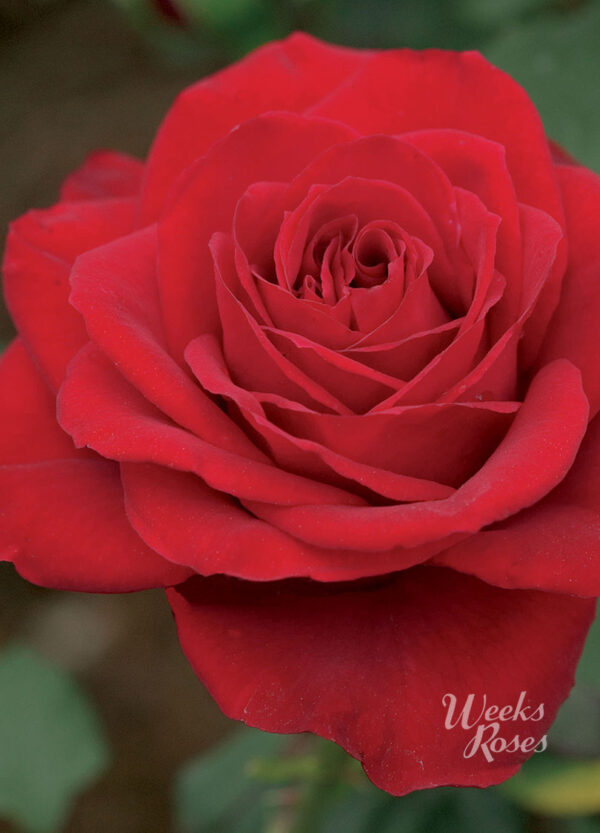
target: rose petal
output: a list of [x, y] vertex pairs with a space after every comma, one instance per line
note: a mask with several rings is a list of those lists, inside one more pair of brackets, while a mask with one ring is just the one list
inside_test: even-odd
[[186, 579], [193, 571], [164, 560], [144, 544], [130, 526], [125, 515], [118, 466], [108, 461], [64, 459], [17, 465], [0, 466], [0, 496], [3, 518], [0, 534], [0, 559], [12, 561], [20, 574], [29, 581], [43, 586], [76, 591], [101, 592], [122, 592], [176, 584]]
[[360, 68], [352, 80], [311, 108], [311, 113], [339, 120], [354, 127], [364, 135], [383, 133], [394, 135], [426, 129], [454, 129], [484, 137], [505, 147], [507, 163], [512, 176], [519, 201], [546, 211], [558, 220], [562, 219], [561, 205], [543, 125], [537, 111], [526, 93], [510, 76], [494, 66], [476, 52], [455, 52], [432, 49], [423, 51], [404, 49], [377, 53]]
[[211, 145], [240, 123], [269, 111], [286, 110], [300, 113], [350, 76], [368, 58], [369, 53], [325, 44], [303, 33], [297, 33], [282, 41], [262, 46], [241, 61], [190, 87], [179, 95], [160, 128], [149, 156], [144, 198], [144, 222], [152, 221], [158, 216], [169, 189], [179, 173], [206, 152]]
[[76, 257], [83, 252], [103, 244], [133, 230], [135, 205], [133, 200], [99, 200], [99, 201], [60, 203], [46, 210], [28, 212], [12, 224], [9, 232], [3, 266], [5, 298], [16, 327], [47, 381], [57, 390], [63, 380], [67, 363], [87, 339], [83, 322], [80, 316], [68, 303], [70, 270]]
[[85, 452], [76, 449], [70, 437], [60, 427], [56, 419], [56, 397], [43, 380], [28, 354], [21, 340], [17, 338], [5, 350], [0, 359], [0, 398], [2, 402], [0, 413], [0, 465], [35, 462], [44, 460], [86, 456]]
[[[411, 402], [430, 401], [439, 397], [440, 401], [451, 401], [481, 397], [496, 399], [515, 397], [517, 386], [517, 371], [516, 350], [520, 336], [530, 322], [533, 311], [556, 263], [557, 252], [562, 236], [561, 228], [549, 215], [528, 206], [519, 206], [523, 235], [523, 284], [520, 303], [522, 312], [500, 340], [486, 352], [477, 340], [478, 324], [460, 335], [444, 352], [440, 354], [396, 396], [378, 406], [382, 409]], [[480, 315], [490, 315], [504, 286], [504, 280], [496, 273], [490, 285], [488, 296]]]
[[262, 499], [268, 501], [294, 503], [298, 500], [321, 503], [340, 501], [356, 505], [364, 502], [355, 496], [336, 488], [282, 471], [268, 461], [262, 462], [226, 450], [206, 442], [172, 423], [122, 377], [113, 364], [90, 342], [71, 362], [66, 380], [61, 389], [58, 402], [58, 416], [60, 424], [73, 438], [77, 447], [88, 446], [104, 456], [120, 462], [152, 462], [196, 473], [211, 487], [239, 497]]
[[[435, 286], [443, 294], [451, 293], [452, 287], [442, 276], [457, 272], [450, 263], [460, 257], [457, 248], [458, 228], [454, 197], [450, 183], [439, 168], [414, 148], [392, 137], [376, 136], [356, 141], [343, 143], [326, 151], [302, 171], [291, 184], [286, 201], [288, 210], [294, 209], [304, 200], [305, 204], [311, 204], [310, 189], [318, 182], [320, 188], [326, 183], [332, 186], [326, 193], [339, 194], [346, 207], [344, 213], [352, 213], [348, 207], [354, 191], [361, 194], [358, 202], [362, 211], [370, 210], [369, 219], [397, 219], [393, 215], [402, 212], [397, 220], [409, 233], [415, 235], [434, 250], [434, 273], [439, 276]], [[290, 234], [280, 241], [285, 252], [290, 247]], [[397, 205], [391, 203], [394, 185], [397, 189]], [[293, 231], [298, 226], [303, 214], [299, 213], [293, 223]], [[295, 274], [296, 263], [292, 261], [287, 268]], [[402, 200], [411, 207], [402, 210]], [[301, 260], [301, 253], [295, 252], [295, 260]]]
[[255, 459], [265, 458], [217, 405], [199, 389], [166, 351], [163, 340], [160, 303], [156, 283], [156, 228], [150, 227], [82, 255], [74, 266], [71, 276], [72, 292], [69, 301], [83, 316], [89, 335], [119, 368], [120, 373], [156, 407], [176, 422], [207, 441], [225, 449]]
[[264, 180], [288, 181], [312, 158], [327, 147], [354, 138], [356, 133], [342, 124], [285, 113], [269, 113], [238, 126], [189, 169], [175, 188], [159, 224], [158, 280], [167, 342], [173, 354], [179, 358], [190, 340], [201, 333], [218, 331], [220, 325], [215, 300], [212, 260], [209, 249], [209, 241], [215, 232], [231, 232], [236, 203], [251, 183]]
[[[194, 579], [168, 593], [183, 649], [195, 670], [227, 716], [267, 731], [287, 733], [310, 731], [337, 742], [362, 762], [368, 776], [377, 786], [395, 794], [447, 784], [486, 787], [513, 775], [543, 736], [574, 682], [574, 670], [595, 610], [595, 602], [530, 591], [504, 591], [450, 571], [424, 567], [404, 572], [388, 582], [363, 586], [338, 585], [325, 587], [300, 581], [268, 585], [225, 579]], [[457, 697], [460, 709], [470, 693], [475, 693], [474, 720], [483, 705], [513, 706], [514, 718], [499, 724], [498, 735], [506, 740], [535, 738], [527, 751], [501, 751], [489, 763], [481, 750], [467, 760], [463, 750], [477, 730], [445, 729], [446, 710], [442, 698], [450, 692]], [[515, 710], [522, 691], [529, 710], [524, 716]], [[530, 720], [543, 702], [543, 720]]]
[[352, 347], [359, 348], [405, 340], [412, 336], [444, 325], [450, 322], [451, 318], [440, 302], [432, 288], [427, 274], [423, 273], [410, 284], [402, 300], [396, 309], [375, 329], [355, 342]]
[[377, 371], [399, 379], [411, 379], [425, 367], [434, 357], [447, 348], [454, 339], [463, 319], [458, 319], [443, 324], [430, 330], [413, 335], [399, 342], [351, 348], [344, 351], [344, 355]]
[[0, 560], [12, 561], [25, 579], [45, 586], [94, 592], [120, 592], [181, 582], [191, 574], [189, 570], [169, 564], [146, 547], [129, 526], [125, 516], [118, 467], [75, 448], [71, 439], [57, 424], [55, 396], [41, 378], [21, 342], [17, 339], [4, 353], [0, 361], [0, 387], [3, 403], [0, 431], [0, 500], [2, 519], [0, 527]]
[[264, 327], [264, 332], [276, 349], [298, 368], [301, 373], [318, 384], [351, 412], [364, 413], [402, 387], [403, 381], [382, 371], [373, 369], [345, 353], [328, 349], [317, 342], [311, 341], [297, 334]]
[[60, 201], [87, 200], [94, 200], [123, 197], [135, 197], [139, 195], [141, 189], [144, 166], [142, 162], [129, 155], [110, 151], [96, 151], [88, 156], [81, 167], [68, 176], [62, 185], [60, 193]]
[[600, 408], [600, 343], [598, 337], [598, 323], [600, 319], [600, 253], [598, 243], [597, 219], [600, 212], [600, 177], [582, 167], [560, 166], [557, 172], [562, 191], [567, 225], [567, 237], [569, 245], [569, 258], [560, 302], [547, 333], [539, 361], [540, 366], [552, 359], [565, 356], [582, 370], [584, 388], [590, 402], [592, 417]]
[[[562, 225], [564, 221], [560, 196], [542, 122], [527, 94], [515, 81], [475, 52], [460, 53], [438, 50], [416, 52], [404, 49], [375, 54], [351, 80], [308, 112], [344, 121], [364, 134], [381, 133], [397, 134], [432, 128], [455, 129], [475, 134], [496, 142], [505, 147], [507, 162], [519, 201], [545, 211]], [[529, 367], [541, 345], [541, 338], [557, 305], [566, 258], [566, 247], [563, 242], [559, 247], [556, 261], [535, 311], [535, 327], [529, 328], [522, 346], [523, 362]]]
[[540, 371], [531, 384], [522, 407], [503, 441], [478, 472], [447, 500], [386, 507], [273, 506], [251, 501], [243, 502], [253, 513], [295, 536], [319, 546], [383, 549], [399, 545], [412, 546], [457, 532], [475, 532], [487, 525], [501, 520], [538, 501], [563, 479], [572, 464], [586, 429], [589, 407], [582, 389], [579, 371], [566, 360], [557, 360]]
[[478, 196], [489, 212], [502, 218], [498, 228], [495, 266], [506, 279], [507, 283], [504, 295], [494, 310], [492, 325], [492, 336], [494, 340], [518, 315], [522, 280], [522, 250], [519, 212], [514, 185], [506, 164], [506, 151], [502, 145], [471, 133], [448, 129], [431, 129], [403, 134], [403, 140], [415, 145], [433, 159], [443, 170], [453, 184]]
[[443, 544], [373, 553], [338, 549], [321, 549], [299, 541], [268, 524], [255, 518], [230, 497], [208, 488], [197, 476], [160, 466], [121, 463], [128, 517], [133, 527], [146, 543], [169, 560], [190, 566], [197, 574], [210, 575], [220, 573], [258, 581], [275, 580], [292, 576], [306, 576], [322, 582], [349, 580], [406, 568], [423, 561], [443, 548]]
[[[495, 266], [497, 243], [497, 232], [502, 221], [501, 217], [490, 213], [476, 195], [457, 187], [455, 190], [458, 212], [461, 224], [461, 243], [473, 272], [474, 284], [469, 296], [465, 298], [466, 315], [460, 329], [465, 330], [479, 319], [492, 291], [492, 285], [497, 274]], [[503, 289], [506, 290], [506, 280], [503, 279]], [[490, 309], [490, 320], [494, 314]], [[497, 302], [501, 302], [502, 296]]]
[[[448, 497], [453, 490], [436, 482], [400, 475], [388, 470], [388, 465], [379, 470], [366, 455], [365, 465], [357, 462], [355, 453], [345, 456], [338, 454], [329, 447], [290, 434], [271, 422], [266, 416], [258, 397], [234, 384], [229, 376], [222, 353], [213, 336], [202, 336], [189, 344], [185, 355], [188, 363], [203, 386], [213, 393], [226, 397], [237, 404], [248, 423], [267, 445], [272, 459], [286, 470], [292, 471], [346, 488], [358, 487], [361, 494], [367, 489], [394, 501], [434, 500]], [[362, 425], [354, 423], [355, 429], [360, 433]], [[332, 472], [340, 476], [332, 479]], [[320, 415], [313, 414], [318, 421]]]
[[447, 176], [433, 160], [414, 146], [395, 136], [375, 135], [342, 144], [323, 151], [316, 159], [310, 161], [289, 186], [285, 207], [289, 210], [296, 207], [315, 183], [334, 185], [349, 177], [391, 183], [400, 186], [418, 202], [428, 216], [435, 222], [438, 233], [450, 251], [456, 246], [458, 234], [453, 192]]
[[244, 387], [276, 394], [299, 402], [310, 408], [315, 406], [339, 413], [348, 412], [348, 408], [314, 379], [301, 370], [274, 346], [263, 329], [252, 316], [248, 308], [237, 296], [241, 295], [238, 275], [234, 258], [233, 241], [224, 234], [215, 234], [211, 241], [210, 247], [214, 260], [216, 290], [219, 314], [223, 329], [223, 349], [232, 377], [243, 381]]
[[518, 402], [453, 403], [411, 406], [375, 413], [346, 416], [312, 413], [289, 408], [286, 404], [263, 400], [266, 414], [271, 421], [292, 435], [318, 443], [331, 451], [369, 466], [408, 476], [458, 487], [478, 470], [504, 437], [520, 407]]
[[590, 425], [573, 466], [563, 481], [540, 502], [488, 530], [484, 530], [446, 551], [437, 559], [439, 563], [479, 577], [489, 583], [508, 588], [530, 588], [588, 596], [600, 596], [600, 485], [597, 474], [600, 469], [600, 418], [596, 417]]

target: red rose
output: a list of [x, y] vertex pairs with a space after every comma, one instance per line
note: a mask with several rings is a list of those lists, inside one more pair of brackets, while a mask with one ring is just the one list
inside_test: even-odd
[[[543, 736], [569, 689], [600, 586], [600, 417], [600, 382], [599, 179], [588, 170], [553, 159], [538, 114], [521, 88], [476, 53], [347, 51], [297, 34], [184, 91], [164, 121], [146, 165], [110, 152], [93, 156], [66, 182], [58, 205], [22, 216], [11, 228], [5, 263], [5, 295], [20, 335], [2, 361], [2, 553], [29, 580], [52, 587], [112, 592], [167, 585], [185, 653], [226, 714], [272, 732], [312, 731], [335, 740], [360, 760], [374, 783], [395, 794], [442, 784], [487, 786], [513, 774]], [[475, 719], [482, 705], [506, 708], [492, 756], [463, 754], [475, 728], [447, 727], [452, 696], [460, 709], [471, 693]]]

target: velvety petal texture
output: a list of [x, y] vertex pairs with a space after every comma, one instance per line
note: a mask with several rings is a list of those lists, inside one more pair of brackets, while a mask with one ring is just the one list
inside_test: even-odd
[[544, 703], [544, 719], [533, 723], [519, 718], [502, 724], [498, 736], [510, 743], [516, 735], [538, 744], [573, 683], [575, 666], [595, 610], [595, 602], [531, 591], [504, 591], [446, 569], [425, 567], [409, 570], [379, 584], [322, 586], [296, 582], [256, 586], [230, 579], [194, 579], [169, 593], [183, 649], [195, 669], [226, 714], [268, 731], [285, 732], [312, 731], [337, 742], [360, 760], [373, 783], [397, 795], [438, 785], [487, 786], [513, 775], [530, 752], [500, 752], [489, 762], [481, 750], [469, 759], [463, 753], [477, 730], [446, 729], [443, 697], [451, 692], [461, 704], [474, 692], [479, 712], [482, 702], [503, 707], [517, 704], [523, 690], [530, 713]]
[[163, 559], [145, 545], [127, 522], [118, 465], [84, 451], [78, 451], [56, 422], [54, 396], [39, 375], [21, 342], [16, 340], [5, 352], [0, 362], [0, 387], [6, 396], [1, 415], [0, 450], [0, 559], [12, 561], [22, 576], [37, 584], [60, 589], [95, 592], [120, 592], [175, 584], [185, 579], [192, 571]]
[[[114, 592], [167, 587], [184, 651], [227, 715], [272, 732], [312, 731], [334, 740], [360, 760], [374, 783], [395, 795], [444, 784], [486, 786], [509, 778], [534, 751], [567, 695], [600, 587], [600, 457], [599, 246], [600, 179], [549, 144], [535, 107], [518, 84], [475, 52], [352, 51], [297, 34], [255, 52], [181, 93], [164, 119], [145, 162], [111, 151], [97, 151], [66, 179], [56, 206], [29, 212], [11, 224], [4, 262], [4, 293], [19, 335], [0, 362], [0, 555], [34, 583], [74, 590]], [[495, 745], [464, 754], [486, 707], [465, 727], [446, 725], [448, 701], [464, 702], [471, 693], [479, 706], [516, 707], [516, 718], [498, 726]]]

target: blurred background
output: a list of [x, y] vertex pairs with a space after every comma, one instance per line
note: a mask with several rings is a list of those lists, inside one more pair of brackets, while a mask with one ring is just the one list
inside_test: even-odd
[[[5, 564], [0, 565], [0, 833], [139, 833], [285, 833], [295, 830], [292, 807], [303, 790], [314, 790], [327, 807], [322, 828], [327, 833], [398, 833], [478, 830], [553, 833], [600, 833], [600, 790], [600, 632], [590, 639], [576, 689], [551, 733], [550, 751], [534, 759], [507, 787], [496, 790], [438, 790], [394, 801], [370, 787], [351, 762], [335, 763], [344, 770], [343, 789], [321, 770], [319, 745], [241, 731], [220, 714], [181, 656], [167, 603], [159, 591], [120, 597], [56, 593], [28, 585]], [[94, 148], [109, 147], [143, 157], [170, 102], [183, 86], [237, 58], [258, 44], [300, 28], [328, 40], [355, 46], [478, 49], [524, 84], [540, 110], [549, 134], [589, 167], [600, 170], [600, 2], [591, 0], [207, 0], [0, 0], [0, 231], [3, 240], [8, 221], [28, 209], [51, 204], [64, 177]], [[6, 344], [13, 332], [4, 308], [0, 309], [0, 340]]]

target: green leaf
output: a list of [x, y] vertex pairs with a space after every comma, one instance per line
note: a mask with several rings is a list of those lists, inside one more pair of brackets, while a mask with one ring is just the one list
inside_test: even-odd
[[44, 661], [25, 647], [13, 645], [0, 652], [0, 815], [12, 819], [30, 833], [51, 833], [61, 828], [77, 795], [104, 770], [108, 762], [108, 750], [94, 711], [73, 678]]
[[488, 833], [525, 833], [526, 823], [524, 814], [493, 788], [483, 790], [473, 789], [441, 788], [416, 792], [400, 798], [394, 798], [369, 785], [362, 785], [351, 794], [341, 798], [339, 804], [328, 816], [322, 833], [337, 833], [342, 830], [346, 833], [401, 833], [479, 833], [484, 830]]
[[507, 23], [538, 10], [549, 5], [549, 0], [458, 0], [459, 16], [469, 23], [492, 29], [506, 26]]
[[600, 171], [600, 66], [600, 51], [598, 47], [600, 27], [600, 4], [594, 2], [587, 5], [581, 11], [550, 15], [519, 26], [494, 40], [484, 51], [489, 60], [505, 70], [524, 86], [540, 111], [548, 135], [584, 164]]
[[528, 762], [517, 775], [504, 785], [504, 792], [528, 811], [550, 816], [566, 816], [587, 815], [600, 812], [600, 761], [573, 761], [557, 758], [550, 755], [540, 755]]
[[[215, 749], [192, 760], [178, 773], [175, 785], [175, 802], [177, 829], [189, 833], [203, 833], [207, 831], [253, 830], [253, 826], [264, 817], [265, 809], [260, 801], [266, 787], [252, 776], [256, 759], [272, 757], [278, 755], [289, 741], [289, 736], [265, 733], [252, 729], [241, 729]], [[255, 829], [260, 833], [261, 827]]]
[[596, 618], [588, 634], [580, 661], [578, 665], [576, 678], [578, 684], [587, 684], [600, 693], [600, 613]]
[[320, 5], [315, 34], [338, 43], [343, 43], [353, 46], [373, 48], [389, 48], [408, 47], [420, 49], [434, 46], [455, 49], [469, 48], [473, 42], [473, 34], [466, 25], [460, 25], [455, 4], [444, 0], [377, 0], [331, 0]]
[[549, 748], [551, 752], [570, 757], [593, 759], [600, 759], [600, 693], [598, 689], [583, 682], [578, 682], [567, 700], [561, 708], [556, 719], [551, 727], [549, 735]]
[[[560, 819], [559, 824], [555, 829], [556, 833], [600, 833], [600, 821], [596, 818], [573, 817]], [[554, 833], [550, 829], [547, 833]]]

